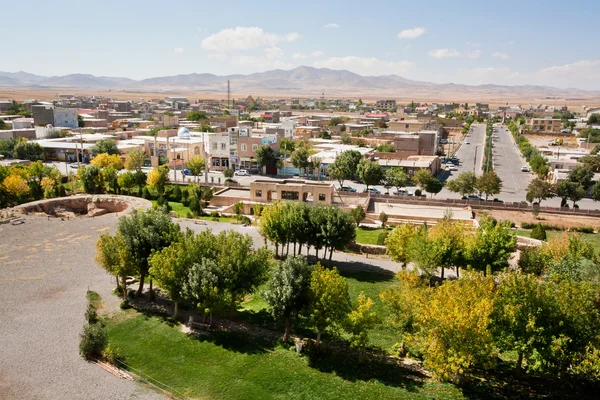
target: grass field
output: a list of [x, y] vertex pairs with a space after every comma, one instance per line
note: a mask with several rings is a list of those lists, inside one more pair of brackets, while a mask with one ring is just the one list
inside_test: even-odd
[[377, 240], [380, 234], [384, 232], [389, 230], [385, 228], [369, 228], [361, 227], [356, 229], [356, 243], [370, 245], [377, 245]]
[[328, 354], [312, 352], [308, 355], [298, 355], [293, 349], [260, 337], [251, 337], [245, 334], [226, 332], [215, 332], [197, 337], [189, 336], [181, 332], [178, 324], [174, 324], [155, 316], [148, 316], [129, 309], [106, 322], [111, 345], [119, 348], [127, 365], [156, 379], [188, 397], [197, 398], [244, 399], [464, 399], [462, 391], [453, 385], [430, 382], [417, 372], [410, 371], [398, 365], [379, 361], [369, 361], [343, 353]]
[[[600, 234], [582, 233], [577, 233], [583, 240], [591, 245], [596, 253], [600, 252]], [[526, 237], [530, 237], [531, 230], [518, 229], [514, 231], [516, 235]], [[547, 230], [546, 233], [548, 239], [559, 236], [563, 235], [564, 231], [553, 231]]]

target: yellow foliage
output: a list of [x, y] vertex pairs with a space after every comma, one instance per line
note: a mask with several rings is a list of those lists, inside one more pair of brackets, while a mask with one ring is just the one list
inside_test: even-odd
[[106, 153], [101, 153], [96, 156], [91, 160], [91, 164], [100, 168], [105, 168], [103, 167], [111, 166], [117, 170], [123, 169], [123, 162], [121, 156], [117, 155], [110, 155]]
[[18, 175], [10, 175], [4, 179], [3, 184], [7, 192], [13, 195], [17, 196], [21, 196], [25, 195], [29, 193], [30, 189], [26, 180], [22, 177]]
[[55, 180], [47, 177], [43, 177], [41, 181], [41, 186], [44, 191], [48, 191], [52, 190], [55, 184]]

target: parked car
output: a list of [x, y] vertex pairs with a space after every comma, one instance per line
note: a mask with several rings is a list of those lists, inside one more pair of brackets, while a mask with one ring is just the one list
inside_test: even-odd
[[234, 173], [235, 176], [248, 176], [250, 175], [248, 171], [244, 169], [239, 169], [241, 170], [236, 170]]
[[183, 174], [187, 176], [188, 175], [192, 175], [190, 171], [186, 168], [186, 169], [183, 170]]
[[521, 172], [528, 172], [530, 171], [528, 166], [522, 166], [521, 168]]
[[75, 169], [79, 168], [79, 165], [77, 163], [73, 163], [68, 165], [70, 166], [68, 167]]
[[371, 187], [371, 188], [363, 190], [363, 192], [368, 193], [366, 192], [373, 194], [381, 194], [381, 193], [378, 189]]
[[470, 200], [477, 200], [482, 201], [484, 200], [481, 196], [473, 194], [469, 194], [471, 195], [464, 196], [463, 199]]
[[342, 186], [338, 188], [338, 191], [351, 192], [357, 192], [357, 190], [356, 189], [349, 186]]
[[445, 171], [458, 171], [458, 169], [455, 165], [451, 164], [450, 164], [448, 165], [447, 165], [445, 169], [447, 170]]
[[471, 144], [470, 141], [466, 141], [465, 144], [470, 145]]
[[406, 189], [395, 189], [391, 192], [395, 195], [398, 195], [413, 196], [413, 193], [409, 191]]

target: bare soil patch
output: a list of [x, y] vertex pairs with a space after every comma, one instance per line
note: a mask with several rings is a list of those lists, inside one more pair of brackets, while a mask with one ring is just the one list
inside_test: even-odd
[[482, 216], [487, 215], [491, 216], [500, 221], [506, 220], [511, 221], [520, 226], [523, 222], [530, 223], [541, 223], [551, 225], [563, 226], [567, 228], [586, 227], [592, 227], [596, 230], [600, 229], [600, 218], [574, 215], [561, 215], [544, 213], [540, 213], [536, 218], [531, 212], [519, 211], [493, 210], [487, 210], [484, 212], [476, 212], [476, 218], [480, 220]]

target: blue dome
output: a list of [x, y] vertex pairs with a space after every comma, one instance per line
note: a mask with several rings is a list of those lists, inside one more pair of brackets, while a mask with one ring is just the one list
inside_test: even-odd
[[178, 137], [184, 139], [188, 139], [191, 137], [191, 133], [190, 132], [187, 128], [183, 127], [178, 130]]

